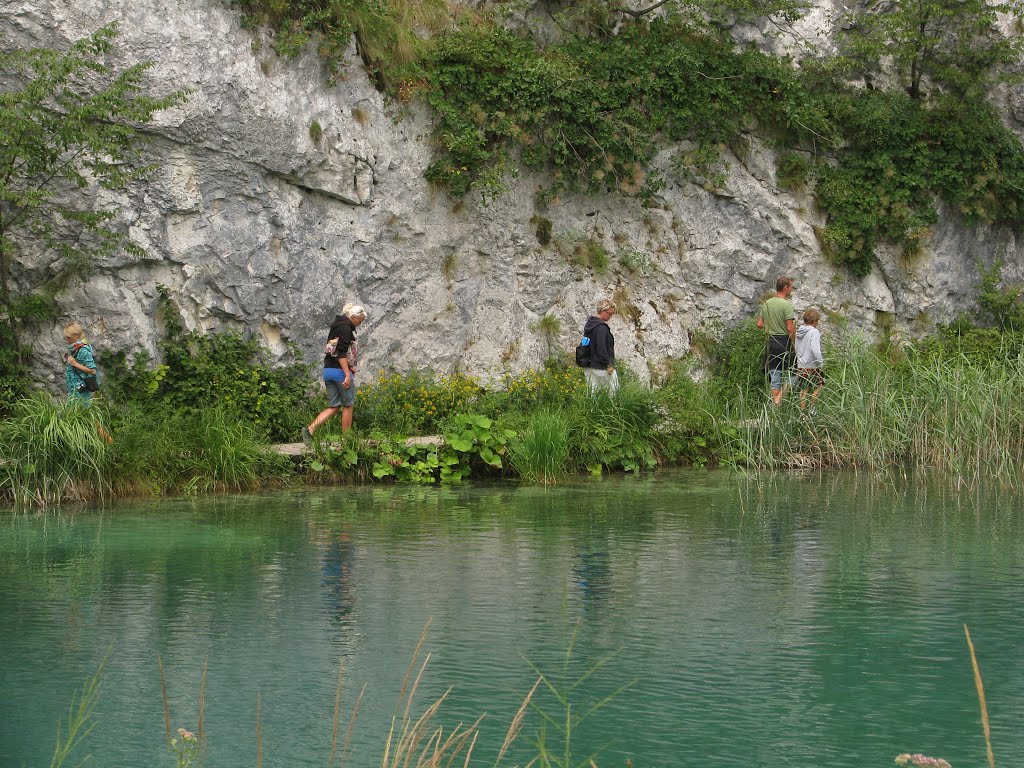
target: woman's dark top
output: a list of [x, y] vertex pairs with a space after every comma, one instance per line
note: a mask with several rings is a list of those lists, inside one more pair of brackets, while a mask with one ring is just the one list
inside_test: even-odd
[[332, 368], [341, 369], [339, 359], [344, 357], [355, 338], [355, 328], [350, 318], [343, 315], [337, 315], [330, 328], [328, 335], [328, 340], [338, 338], [336, 350], [336, 356], [324, 355], [324, 368]]

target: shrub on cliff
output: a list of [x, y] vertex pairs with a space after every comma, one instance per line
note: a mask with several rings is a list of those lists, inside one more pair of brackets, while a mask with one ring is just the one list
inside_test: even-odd
[[[122, 69], [108, 62], [118, 32], [113, 23], [63, 49], [0, 50], [0, 324], [0, 339], [10, 351], [0, 364], [0, 409], [8, 407], [26, 387], [29, 350], [20, 343], [24, 325], [54, 319], [53, 297], [90, 272], [97, 258], [120, 249], [142, 255], [142, 250], [115, 221], [115, 211], [97, 205], [96, 189], [123, 190], [153, 169], [140, 158], [140, 126], [150, 122], [156, 112], [182, 102], [186, 95], [181, 91], [156, 99], [145, 92], [143, 77], [152, 62], [144, 62]], [[21, 258], [25, 248], [44, 249], [51, 257], [46, 269], [29, 269]]]

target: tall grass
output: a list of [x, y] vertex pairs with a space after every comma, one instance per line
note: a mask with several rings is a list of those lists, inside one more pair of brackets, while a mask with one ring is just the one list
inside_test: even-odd
[[45, 396], [37, 395], [17, 403], [11, 418], [0, 421], [0, 494], [22, 505], [47, 505], [70, 499], [81, 499], [106, 492], [106, 469], [109, 463], [108, 445], [97, 428], [97, 415], [76, 401], [55, 405]]
[[657, 444], [655, 427], [661, 419], [652, 390], [630, 378], [624, 381], [614, 398], [601, 390], [592, 396], [583, 396], [574, 401], [569, 411], [573, 418], [571, 438], [578, 466], [594, 469], [600, 466], [630, 470], [654, 466]]
[[564, 477], [569, 469], [568, 464], [570, 453], [570, 418], [564, 411], [560, 410], [542, 410], [532, 415], [521, 435], [511, 443], [511, 459], [512, 465], [517, 474], [526, 481], [547, 484], [556, 482]]
[[64, 502], [101, 499], [111, 494], [150, 494], [249, 489], [277, 481], [288, 473], [287, 460], [273, 453], [256, 428], [215, 408], [193, 413], [125, 408], [114, 411], [98, 402], [88, 409], [75, 402], [56, 404], [40, 395], [17, 403], [12, 418], [0, 421], [0, 496], [23, 506], [53, 506]]
[[1024, 475], [1024, 357], [976, 362], [967, 357], [912, 357], [894, 362], [875, 349], [854, 342], [830, 357], [827, 382], [813, 416], [797, 408], [795, 392], [777, 409], [761, 399], [741, 399], [724, 415], [722, 423], [742, 426], [734, 437], [739, 452], [755, 467], [806, 466], [859, 466], [875, 469], [898, 467], [930, 468], [946, 474], [958, 483], [974, 483], [983, 476], [1020, 480]]

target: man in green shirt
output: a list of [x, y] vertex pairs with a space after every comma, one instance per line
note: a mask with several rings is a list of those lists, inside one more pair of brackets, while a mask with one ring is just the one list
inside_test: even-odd
[[789, 299], [793, 289], [793, 280], [788, 277], [779, 277], [776, 282], [776, 294], [760, 305], [757, 321], [757, 327], [767, 332], [767, 368], [769, 373], [772, 402], [777, 405], [781, 402], [782, 392], [784, 383], [790, 383], [795, 345], [795, 310]]

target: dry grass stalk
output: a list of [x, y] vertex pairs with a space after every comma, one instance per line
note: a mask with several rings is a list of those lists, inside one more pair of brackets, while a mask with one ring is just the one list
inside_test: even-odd
[[[407, 715], [403, 715], [401, 735], [396, 746], [394, 761], [393, 765], [399, 765], [400, 756], [405, 758], [403, 765], [407, 765], [409, 753], [422, 738], [425, 729], [451, 691], [451, 687], [445, 693], [430, 705], [414, 724], [409, 721]], [[410, 701], [415, 692], [421, 675], [429, 657], [429, 653], [417, 678], [416, 683], [410, 691], [409, 696]], [[408, 711], [408, 701], [407, 703], [406, 714]]]
[[199, 714], [197, 726], [197, 739], [200, 745], [203, 745], [204, 727], [205, 703], [205, 691], [207, 679], [208, 665], [208, 658], [205, 658], [201, 679], [201, 683], [199, 701]]
[[[451, 687], [426, 707], [422, 713], [413, 720], [412, 703], [430, 659], [429, 652], [420, 663], [420, 655], [429, 625], [429, 621], [413, 653], [412, 659], [403, 681], [385, 744], [381, 768], [449, 768], [461, 755], [464, 765], [468, 765], [479, 734], [478, 728], [483, 716], [468, 727], [458, 724], [446, 736], [443, 726], [434, 728], [432, 724], [442, 705], [452, 691]], [[419, 667], [414, 677], [413, 671], [418, 663]]]
[[262, 768], [262, 763], [261, 727], [261, 701], [259, 689], [257, 690], [256, 725], [256, 768]]
[[335, 759], [337, 752], [337, 739], [343, 678], [343, 661], [339, 659], [338, 676], [338, 680], [336, 686], [335, 704], [332, 722], [331, 749], [329, 763], [329, 767], [333, 768]]
[[[419, 655], [426, 638], [432, 619], [428, 618], [417, 644], [414, 649], [410, 662], [403, 680], [398, 699], [396, 703], [395, 715], [396, 717], [399, 710], [405, 697], [409, 679], [418, 661]], [[406, 713], [409, 711], [407, 706]]]
[[518, 736], [526, 713], [533, 696], [543, 679], [540, 675], [524, 699], [512, 720], [495, 762], [495, 768], [499, 765], [509, 747]]
[[987, 753], [987, 758], [990, 768], [995, 768], [995, 761], [991, 743], [991, 735], [983, 684], [980, 669], [976, 657], [975, 650], [970, 635], [968, 627], [964, 623], [964, 630], [971, 657], [974, 678], [979, 700], [984, 735], [986, 743]]
[[464, 763], [462, 768], [468, 768], [471, 756], [480, 732], [476, 731], [473, 735], [473, 737], [466, 754]]
[[162, 694], [164, 714], [165, 730], [165, 738], [169, 743], [171, 736], [171, 725], [169, 713], [169, 708], [164, 669], [160, 655], [158, 653], [158, 662], [160, 673], [161, 688]]
[[345, 760], [348, 751], [348, 747], [354, 727], [361, 702], [366, 690], [367, 685], [365, 682], [356, 700], [350, 720], [342, 746], [341, 755], [341, 759], [338, 765], [344, 765]]

